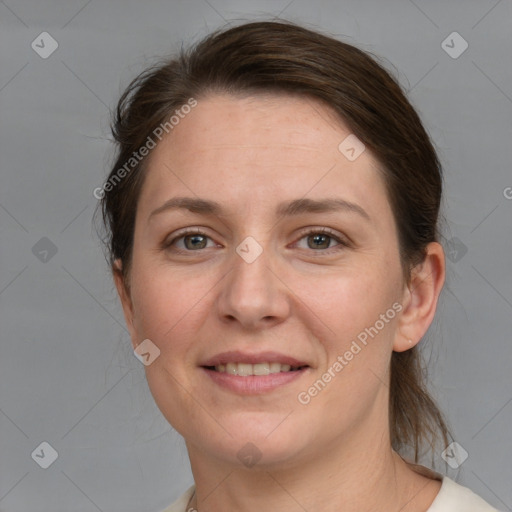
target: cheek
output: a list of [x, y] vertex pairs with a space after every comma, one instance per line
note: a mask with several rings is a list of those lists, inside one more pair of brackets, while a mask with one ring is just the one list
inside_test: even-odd
[[[301, 280], [301, 295], [306, 303], [322, 322], [329, 334], [328, 338], [332, 340], [342, 340], [353, 339], [366, 328], [373, 326], [386, 311], [390, 309], [399, 296], [399, 280], [393, 278], [391, 269], [386, 277], [376, 269], [367, 268], [354, 271], [340, 271], [338, 276], [326, 276], [323, 283], [319, 279]], [[391, 325], [391, 321], [394, 317], [391, 311], [390, 318], [386, 317], [386, 331]]]
[[[334, 281], [329, 291], [321, 296], [316, 292], [317, 305], [314, 307], [325, 326], [324, 335], [321, 340], [326, 357], [310, 383], [310, 387], [303, 390], [302, 400], [310, 400], [311, 410], [308, 414], [322, 419], [323, 428], [331, 428], [333, 432], [350, 428], [355, 424], [359, 424], [368, 412], [374, 409], [376, 403], [387, 403], [386, 400], [378, 401], [386, 392], [389, 375], [389, 368], [396, 323], [396, 311], [393, 307], [396, 290], [388, 280], [379, 284], [369, 275], [362, 277], [348, 277]], [[305, 291], [310, 294], [305, 297], [314, 297], [314, 287]], [[387, 406], [381, 409], [379, 414], [385, 414]]]
[[143, 336], [150, 339], [163, 350], [167, 349], [170, 343], [175, 351], [180, 349], [180, 340], [183, 345], [197, 325], [198, 317], [204, 309], [211, 306], [211, 297], [208, 293], [209, 286], [199, 278], [190, 278], [178, 275], [170, 269], [159, 269], [146, 265], [144, 271], [140, 272], [133, 281], [132, 294], [134, 309], [134, 321], [139, 337]]
[[370, 398], [386, 380], [397, 323], [397, 315], [400, 268], [396, 265], [388, 267], [386, 272], [379, 266], [368, 265], [353, 272], [340, 273], [338, 278], [325, 279], [330, 285], [318, 288], [318, 281], [309, 283], [303, 289], [303, 296], [324, 326], [321, 339], [326, 356], [319, 371], [328, 383], [329, 390], [323, 399], [338, 411], [340, 405], [340, 393], [344, 396], [346, 401], [356, 408], [358, 403], [367, 403]]
[[[182, 276], [177, 278], [175, 271], [153, 267], [149, 265], [138, 267], [146, 269], [134, 277], [132, 284], [134, 311], [134, 321], [139, 341], [148, 338], [159, 348], [160, 353], [153, 363], [145, 367], [146, 379], [156, 404], [175, 429], [185, 435], [190, 421], [205, 422], [193, 398], [199, 395], [194, 390], [194, 384], [190, 379], [194, 342], [197, 338], [198, 327], [204, 317], [205, 308], [213, 308], [210, 296], [207, 292], [212, 286], [201, 285], [200, 279], [191, 280]], [[187, 411], [187, 415], [183, 416], [182, 411]]]

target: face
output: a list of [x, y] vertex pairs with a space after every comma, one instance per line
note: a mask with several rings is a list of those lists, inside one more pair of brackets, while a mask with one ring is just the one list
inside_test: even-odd
[[338, 147], [351, 131], [324, 106], [310, 99], [277, 96], [241, 98], [217, 95], [201, 99], [195, 107], [152, 152], [137, 209], [129, 294], [120, 291], [134, 346], [149, 338], [161, 354], [145, 368], [149, 387], [162, 414], [185, 438], [188, 445], [219, 461], [238, 464], [242, 453], [261, 457], [261, 464], [286, 464], [327, 451], [339, 440], [368, 439], [387, 430], [389, 360], [398, 334], [404, 290], [396, 227], [378, 164], [367, 149], [350, 161]]

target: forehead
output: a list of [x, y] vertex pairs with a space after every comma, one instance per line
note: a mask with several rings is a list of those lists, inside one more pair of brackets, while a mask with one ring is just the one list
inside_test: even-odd
[[[259, 156], [277, 147], [285, 150], [292, 151], [300, 147], [305, 151], [331, 151], [337, 149], [340, 135], [349, 134], [350, 130], [334, 111], [318, 100], [302, 96], [281, 94], [277, 95], [261, 94], [254, 96], [212, 95], [200, 100], [197, 107], [185, 117], [168, 138], [169, 146], [179, 145], [182, 150], [189, 144], [192, 132], [199, 141], [210, 149], [216, 148], [226, 150], [244, 147], [248, 149], [257, 148]], [[201, 146], [194, 149], [201, 151]]]
[[223, 95], [213, 95], [198, 100], [198, 104], [187, 114], [157, 146], [151, 154], [141, 200], [153, 204], [164, 201], [173, 195], [194, 195], [202, 197], [214, 196], [232, 203], [238, 198], [237, 206], [243, 202], [245, 207], [255, 201], [271, 201], [318, 195], [343, 195], [345, 199], [355, 202], [372, 203], [377, 207], [385, 207], [387, 202], [385, 189], [378, 163], [367, 149], [353, 162], [340, 150], [340, 145], [351, 133], [349, 127], [329, 108], [319, 101], [304, 97], [281, 95], [261, 95], [246, 97]]

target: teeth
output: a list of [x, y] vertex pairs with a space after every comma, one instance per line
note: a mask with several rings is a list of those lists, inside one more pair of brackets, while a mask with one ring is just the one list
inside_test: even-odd
[[277, 373], [281, 371], [281, 364], [276, 362], [274, 362], [270, 364], [270, 373]]
[[291, 365], [285, 364], [281, 364], [277, 362], [267, 362], [263, 363], [254, 364], [240, 363], [228, 363], [215, 366], [216, 372], [226, 373], [239, 376], [251, 376], [255, 375], [257, 376], [266, 375], [283, 372], [293, 371], [297, 368], [292, 369]]
[[241, 376], [246, 376], [253, 375], [253, 365], [251, 364], [246, 364], [238, 363], [237, 374]]
[[266, 375], [270, 374], [270, 364], [268, 363], [258, 363], [260, 364], [256, 364], [252, 365], [254, 375]]

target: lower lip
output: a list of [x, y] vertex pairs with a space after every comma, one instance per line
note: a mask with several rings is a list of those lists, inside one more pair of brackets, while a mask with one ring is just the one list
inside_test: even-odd
[[294, 371], [283, 372], [260, 376], [240, 376], [234, 375], [224, 372], [219, 372], [202, 367], [202, 370], [217, 384], [236, 393], [247, 395], [255, 395], [270, 392], [278, 388], [298, 379], [308, 371], [309, 367]]

